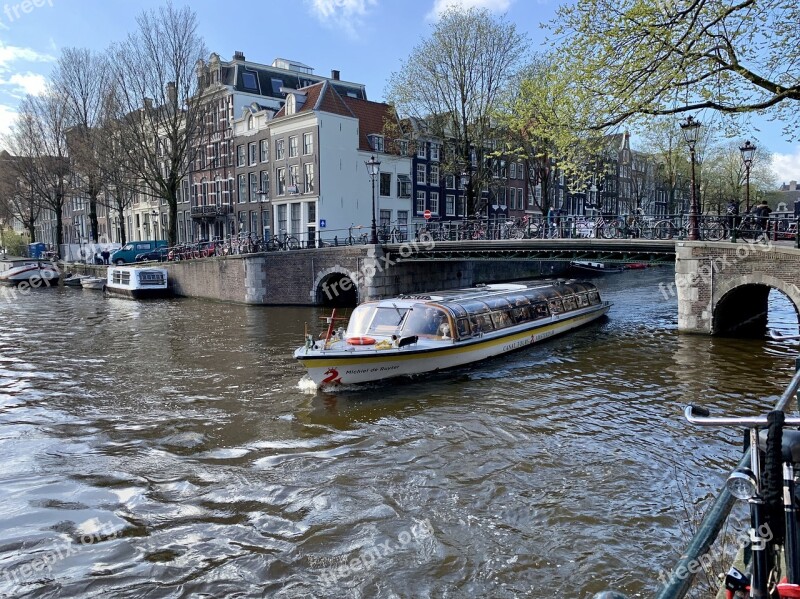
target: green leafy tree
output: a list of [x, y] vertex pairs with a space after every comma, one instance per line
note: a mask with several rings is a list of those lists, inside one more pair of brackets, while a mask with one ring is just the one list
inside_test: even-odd
[[555, 37], [563, 41], [559, 50], [566, 67], [573, 75], [575, 92], [590, 98], [597, 111], [596, 126], [617, 124], [636, 116], [670, 114], [709, 108], [726, 114], [771, 110], [774, 117], [785, 119], [787, 133], [796, 134], [798, 126], [796, 101], [800, 99], [800, 81], [797, 76], [800, 46], [797, 42], [797, 28], [790, 25], [800, 23], [800, 4], [792, 0], [742, 0], [734, 3], [717, 0], [578, 0], [560, 7], [555, 24]]

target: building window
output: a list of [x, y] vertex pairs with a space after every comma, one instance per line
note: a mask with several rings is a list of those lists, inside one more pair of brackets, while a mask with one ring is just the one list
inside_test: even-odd
[[451, 216], [455, 216], [455, 195], [449, 193], [446, 197], [446, 215]]
[[247, 201], [246, 177], [243, 173], [238, 176], [238, 203], [242, 203]]
[[426, 166], [423, 164], [417, 164], [417, 175], [416, 180], [418, 184], [424, 185], [426, 182]]
[[439, 165], [431, 165], [430, 170], [429, 185], [434, 186], [439, 186]]
[[373, 135], [375, 134], [367, 136], [372, 149], [377, 152], [384, 152], [384, 140], [383, 136], [379, 135]]
[[289, 139], [289, 157], [298, 157], [298, 140], [297, 136], [290, 136]]
[[392, 211], [390, 210], [381, 209], [379, 216], [379, 226], [388, 230], [391, 223], [391, 215]]
[[416, 202], [415, 206], [415, 210], [417, 214], [422, 214], [425, 210], [425, 191], [418, 191], [417, 194]]
[[[510, 188], [510, 207], [513, 211], [517, 208], [516, 195], [516, 189], [514, 188]], [[514, 163], [510, 164], [513, 168], [514, 164]]]
[[249, 155], [249, 165], [253, 165], [257, 164], [258, 160], [257, 145], [256, 143], [250, 143], [248, 147]]
[[397, 140], [399, 154], [402, 156], [407, 156], [408, 154], [408, 141], [406, 140]]
[[408, 211], [404, 210], [400, 211], [400, 209], [397, 214], [398, 214], [398, 219], [397, 219], [399, 227], [403, 227], [407, 226], [408, 222]]
[[290, 187], [288, 189], [288, 193], [298, 193], [299, 171], [299, 165], [291, 165], [289, 168], [289, 183]]
[[455, 176], [451, 174], [445, 176], [445, 187], [448, 189], [455, 189]]
[[303, 133], [303, 155], [309, 155], [313, 153], [313, 137], [312, 133]]
[[286, 232], [287, 222], [287, 208], [286, 204], [282, 204], [277, 207], [277, 223], [278, 229], [281, 234]]
[[267, 162], [269, 155], [269, 149], [268, 140], [262, 140], [258, 143], [260, 143], [260, 162]]
[[398, 174], [397, 178], [398, 182], [397, 187], [398, 187], [397, 194], [398, 198], [405, 199], [411, 198], [412, 188], [412, 182], [409, 176], [404, 174]]
[[260, 195], [260, 200], [265, 201], [268, 199], [270, 191], [269, 182], [269, 172], [265, 170], [266, 171], [261, 171], [260, 175], [261, 181], [261, 185], [260, 189], [262, 193]]
[[511, 179], [515, 179], [517, 178], [517, 174], [516, 163], [512, 162], [510, 165], [510, 175], [509, 175]]
[[291, 229], [292, 233], [296, 233], [300, 232], [301, 207], [301, 203], [295, 203], [291, 205]]
[[438, 161], [439, 159], [439, 144], [435, 143], [431, 143], [430, 154], [430, 159], [433, 161]]
[[237, 166], [245, 166], [245, 146], [240, 144], [237, 148]]
[[391, 196], [391, 189], [392, 173], [380, 173], [379, 195], [384, 196]]
[[425, 142], [419, 142], [419, 144], [417, 150], [417, 157], [421, 159], [425, 159], [426, 157], [426, 146]]
[[286, 189], [286, 168], [276, 168], [276, 195], [285, 195]]
[[259, 200], [259, 185], [258, 174], [255, 172], [251, 172], [249, 175], [250, 191], [250, 200], [254, 202]]
[[315, 188], [314, 177], [314, 163], [304, 163], [304, 192], [307, 193], [313, 192]]
[[284, 139], [280, 139], [275, 141], [275, 160], [284, 160]]
[[439, 214], [439, 192], [431, 192], [429, 202], [431, 213], [435, 214]]

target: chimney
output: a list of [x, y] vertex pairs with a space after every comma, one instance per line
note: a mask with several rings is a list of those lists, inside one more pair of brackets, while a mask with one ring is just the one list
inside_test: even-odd
[[245, 56], [242, 52], [238, 50], [234, 52], [233, 60], [235, 61], [239, 61], [244, 62], [245, 60]]
[[143, 102], [145, 110], [151, 111], [153, 108], [153, 99], [151, 98], [145, 97]]
[[177, 91], [175, 82], [168, 82], [166, 88], [167, 100], [169, 106], [173, 106], [177, 105]]
[[338, 70], [332, 70], [331, 73], [331, 79], [336, 80], [336, 81], [340, 80], [340, 71]]
[[790, 180], [789, 189], [791, 191], [797, 191], [797, 181], [793, 181], [795, 180], [791, 181]]

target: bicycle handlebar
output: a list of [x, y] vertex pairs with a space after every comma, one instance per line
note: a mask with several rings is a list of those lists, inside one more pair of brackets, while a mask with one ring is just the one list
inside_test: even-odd
[[[747, 417], [711, 417], [708, 409], [697, 406], [690, 405], [685, 408], [684, 416], [688, 422], [699, 426], [735, 426], [745, 428], [766, 428], [768, 424], [767, 416]], [[784, 426], [800, 426], [800, 417], [786, 417], [784, 421]]]

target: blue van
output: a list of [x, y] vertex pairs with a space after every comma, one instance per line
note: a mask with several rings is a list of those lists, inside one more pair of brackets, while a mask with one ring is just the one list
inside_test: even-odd
[[167, 247], [167, 240], [157, 240], [155, 241], [138, 241], [128, 243], [111, 255], [110, 260], [112, 264], [120, 265], [134, 263], [137, 255], [147, 253], [153, 251], [157, 248]]

